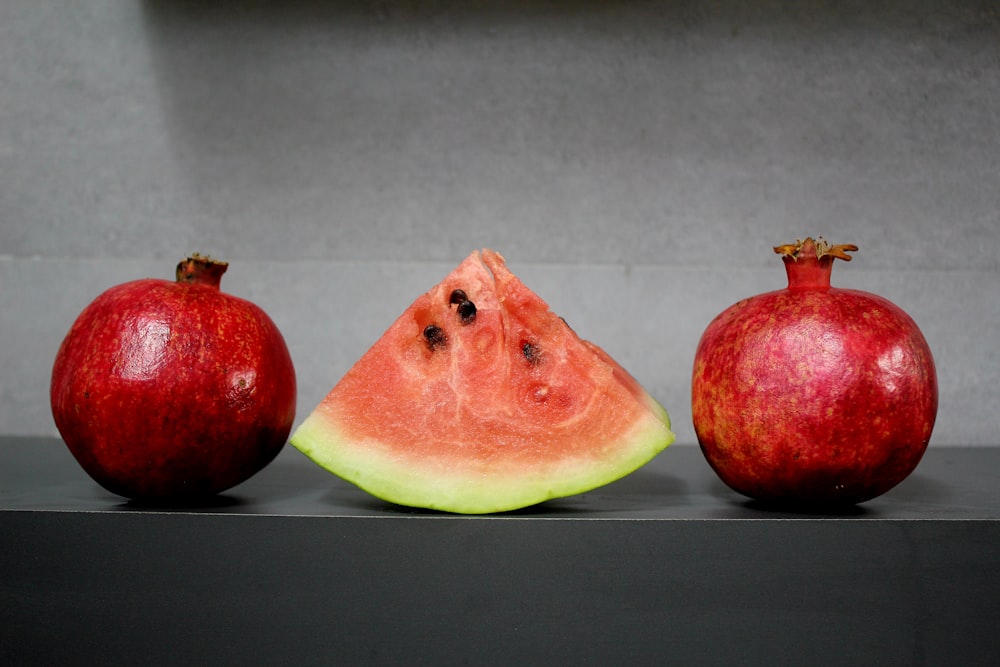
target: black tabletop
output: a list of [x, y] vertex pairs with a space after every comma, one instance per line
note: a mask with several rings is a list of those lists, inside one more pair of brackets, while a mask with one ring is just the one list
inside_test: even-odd
[[0, 437], [0, 511], [37, 510], [80, 512], [201, 512], [285, 516], [404, 516], [440, 518], [523, 519], [759, 520], [796, 518], [941, 520], [1000, 519], [1000, 447], [930, 446], [915, 473], [884, 495], [863, 504], [834, 512], [779, 509], [763, 506], [728, 489], [713, 473], [696, 446], [675, 444], [630, 476], [591, 492], [551, 501], [518, 511], [479, 517], [466, 517], [397, 506], [381, 501], [321, 469], [289, 445], [268, 467], [246, 482], [199, 506], [153, 507], [134, 503], [103, 490], [83, 472], [59, 438]]

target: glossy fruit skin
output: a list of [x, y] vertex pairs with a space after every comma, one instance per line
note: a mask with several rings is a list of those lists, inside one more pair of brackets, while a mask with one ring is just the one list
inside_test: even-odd
[[836, 505], [861, 503], [885, 493], [914, 471], [928, 445], [936, 415], [938, 399], [936, 372], [930, 349], [914, 321], [896, 305], [872, 293], [829, 287], [829, 265], [815, 276], [797, 277], [792, 273], [817, 270], [808, 260], [800, 267], [793, 261], [788, 267], [791, 287], [742, 300], [716, 317], [705, 330], [696, 351], [692, 384], [692, 413], [697, 438], [708, 463], [728, 486], [741, 494], [764, 501]]
[[51, 406], [58, 430], [77, 461], [94, 480], [113, 493], [138, 500], [191, 500], [209, 497], [244, 481], [266, 466], [284, 446], [294, 418], [296, 387], [294, 368], [285, 342], [274, 322], [254, 303], [220, 292], [218, 282], [225, 265], [215, 276], [191, 278], [192, 282], [143, 279], [109, 288], [83, 310], [62, 342], [54, 362], [50, 391]]

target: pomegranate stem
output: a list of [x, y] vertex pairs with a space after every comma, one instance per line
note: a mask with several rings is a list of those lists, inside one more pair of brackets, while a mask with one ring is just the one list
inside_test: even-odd
[[821, 237], [816, 241], [809, 237], [802, 241], [775, 247], [774, 251], [781, 255], [786, 268], [789, 289], [829, 289], [833, 260], [839, 258], [849, 262], [852, 258], [847, 252], [859, 250], [854, 244], [831, 245]]
[[178, 264], [176, 270], [176, 281], [181, 282], [206, 285], [219, 288], [222, 276], [228, 268], [228, 262], [212, 259], [208, 256], [195, 253]]
[[851, 262], [852, 257], [846, 252], [858, 251], [858, 246], [851, 244], [832, 245], [820, 236], [817, 241], [808, 236], [804, 241], [798, 240], [794, 243], [774, 247], [775, 252], [784, 256], [797, 260], [801, 258], [821, 258], [828, 256]]

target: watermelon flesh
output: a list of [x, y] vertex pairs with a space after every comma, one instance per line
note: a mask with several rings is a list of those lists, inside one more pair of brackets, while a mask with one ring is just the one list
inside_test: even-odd
[[443, 281], [415, 301], [349, 371], [295, 431], [290, 442], [319, 465], [377, 497], [395, 504], [469, 514], [507, 511], [594, 489], [634, 472], [674, 440], [667, 412], [608, 353], [581, 338], [507, 268], [502, 255], [486, 249], [472, 253]]

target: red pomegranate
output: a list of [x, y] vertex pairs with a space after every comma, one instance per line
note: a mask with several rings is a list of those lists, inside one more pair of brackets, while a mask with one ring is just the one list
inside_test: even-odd
[[743, 300], [718, 315], [704, 331], [696, 352], [692, 383], [692, 416], [697, 437], [707, 461], [723, 481], [735, 491], [755, 499], [816, 504], [855, 504], [880, 496], [907, 477], [917, 466], [928, 444], [936, 416], [938, 397], [935, 367], [929, 347], [914, 321], [900, 308], [884, 298], [862, 291], [830, 287], [833, 259], [850, 260], [856, 245], [834, 245], [809, 239], [775, 248], [786, 266], [789, 287]]
[[51, 407], [58, 430], [75, 458], [89, 475], [108, 490], [126, 497], [145, 500], [197, 499], [216, 494], [248, 479], [268, 464], [284, 446], [294, 418], [296, 394], [295, 374], [287, 347], [276, 325], [257, 305], [219, 291], [221, 277], [229, 265], [195, 254], [177, 266], [177, 280], [143, 279], [110, 288], [88, 305], [73, 324], [55, 357], [50, 388]]

